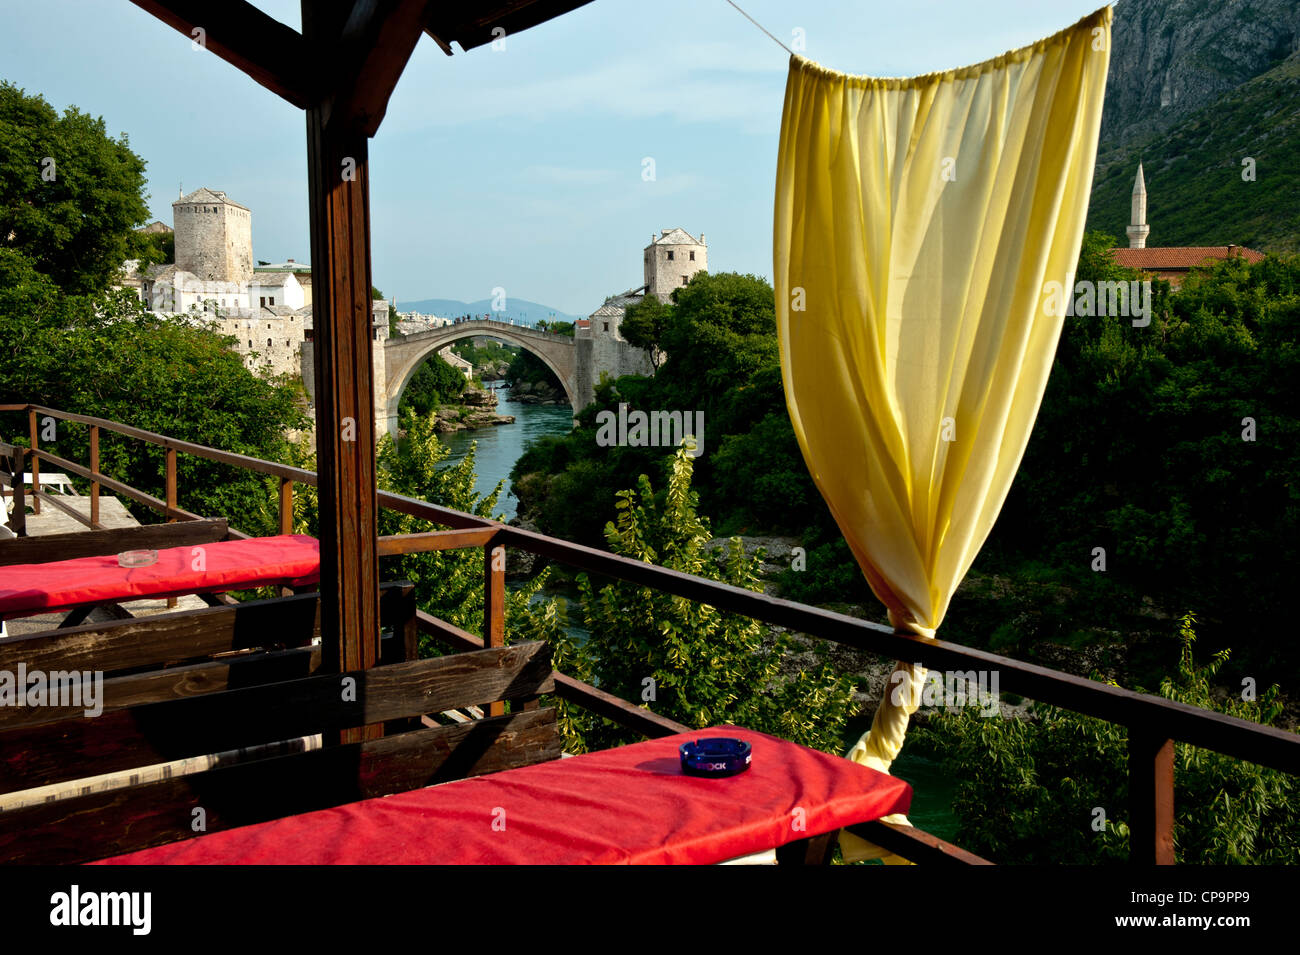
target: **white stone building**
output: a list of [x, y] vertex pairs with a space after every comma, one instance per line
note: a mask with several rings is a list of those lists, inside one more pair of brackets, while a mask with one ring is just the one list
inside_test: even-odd
[[643, 251], [643, 265], [644, 285], [606, 298], [605, 302], [588, 317], [577, 322], [576, 338], [606, 338], [621, 342], [625, 341], [620, 332], [620, 326], [627, 307], [640, 302], [647, 294], [653, 294], [667, 304], [671, 299], [672, 291], [687, 284], [697, 272], [707, 271], [707, 248], [703, 232], [698, 240], [680, 228], [662, 230], [658, 236], [652, 235], [651, 241]]

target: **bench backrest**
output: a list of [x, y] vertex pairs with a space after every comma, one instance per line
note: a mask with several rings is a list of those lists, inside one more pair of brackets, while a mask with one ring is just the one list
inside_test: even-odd
[[164, 549], [172, 547], [200, 545], [225, 540], [229, 537], [228, 523], [225, 518], [82, 531], [34, 537], [23, 537], [0, 541], [0, 566], [38, 563], [87, 557], [111, 555], [134, 549]]

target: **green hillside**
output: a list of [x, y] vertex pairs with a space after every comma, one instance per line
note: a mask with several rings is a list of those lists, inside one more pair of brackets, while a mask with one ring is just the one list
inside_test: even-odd
[[[1300, 55], [1292, 55], [1285, 62], [1230, 92], [1166, 132], [1119, 148], [1100, 150], [1087, 226], [1123, 238], [1129, 221], [1131, 191], [1139, 157], [1143, 163], [1148, 195], [1149, 244], [1155, 246], [1240, 244], [1263, 251], [1300, 251]], [[1256, 181], [1242, 181], [1242, 157], [1254, 157]]]

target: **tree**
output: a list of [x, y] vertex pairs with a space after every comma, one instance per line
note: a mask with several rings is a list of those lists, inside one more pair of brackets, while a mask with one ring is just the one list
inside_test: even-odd
[[436, 411], [442, 404], [459, 400], [467, 387], [467, 380], [461, 371], [444, 360], [435, 353], [421, 364], [411, 379], [402, 395], [399, 408], [399, 416], [408, 412], [421, 416], [426, 416]]
[[[935, 716], [926, 730], [915, 734], [914, 744], [939, 756], [958, 783], [953, 805], [959, 820], [957, 844], [997, 862], [1019, 864], [1060, 864], [1125, 863], [1128, 858], [1128, 742], [1122, 726], [1053, 707], [1034, 705], [1034, 720], [981, 717], [977, 706]], [[1179, 743], [1176, 747], [1175, 842], [1178, 862], [1198, 864], [1284, 864], [1293, 862], [1300, 849], [1300, 781], [1290, 774]], [[1270, 726], [1282, 712], [1275, 685], [1250, 702], [1232, 698], [1219, 703], [1212, 690], [1212, 680], [1229, 655], [1220, 650], [1207, 665], [1194, 661], [1195, 615], [1183, 615], [1179, 629], [1180, 653], [1175, 675], [1161, 681], [1160, 696]]]
[[[287, 380], [262, 378], [247, 369], [230, 340], [201, 327], [155, 316], [127, 289], [92, 297], [67, 297], [14, 253], [0, 250], [0, 340], [8, 343], [0, 367], [0, 403], [29, 402], [108, 419], [233, 452], [282, 462], [288, 453], [287, 432], [308, 427], [302, 386]], [[204, 515], [227, 516], [233, 525], [249, 533], [274, 533], [275, 519], [268, 506], [265, 478], [188, 455], [179, 455], [180, 506]], [[100, 447], [101, 471], [149, 493], [162, 493], [166, 461], [163, 449], [103, 432]], [[70, 460], [87, 460], [89, 431], [81, 424], [59, 423], [56, 441], [41, 444]]]
[[629, 343], [646, 350], [649, 356], [653, 368], [657, 371], [662, 360], [661, 344], [663, 333], [672, 313], [672, 306], [663, 304], [656, 295], [647, 294], [644, 298], [626, 308], [618, 330]]
[[[782, 661], [793, 646], [787, 635], [768, 635], [759, 622], [647, 587], [617, 581], [599, 588], [584, 574], [579, 579], [590, 640], [582, 646], [565, 646], [557, 656], [557, 667], [591, 681], [622, 699], [652, 701], [654, 711], [698, 729], [729, 722], [823, 749], [838, 750], [852, 695], [852, 684], [825, 665], [785, 673]], [[738, 539], [733, 539], [724, 558], [704, 548], [712, 536], [708, 521], [696, 514], [697, 495], [691, 490], [692, 458], [684, 447], [673, 454], [667, 486], [659, 498], [643, 474], [636, 489], [618, 493], [617, 520], [606, 525], [606, 538], [613, 553], [758, 592], [756, 569], [763, 555], [747, 558]], [[578, 738], [570, 745], [596, 748], [628, 741], [626, 732], [603, 720], [572, 713]]]
[[131, 230], [146, 219], [144, 160], [131, 151], [125, 134], [115, 139], [107, 134], [104, 122], [70, 107], [60, 116], [41, 96], [30, 96], [18, 88], [0, 80], [0, 202], [0, 247], [22, 254], [34, 270], [45, 275], [68, 294], [94, 293], [107, 289], [137, 242]]

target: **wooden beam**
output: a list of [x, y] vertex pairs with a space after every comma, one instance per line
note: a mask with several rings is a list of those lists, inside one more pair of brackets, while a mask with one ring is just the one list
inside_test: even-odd
[[305, 109], [316, 99], [313, 63], [304, 37], [290, 27], [271, 17], [246, 0], [225, 0], [215, 3], [210, 0], [131, 0], [134, 4], [203, 46], [210, 52], [238, 68], [256, 82], [298, 107]]
[[376, 134], [385, 115], [390, 97], [415, 48], [431, 9], [436, 5], [432, 0], [356, 0], [342, 33], [340, 60], [346, 65], [331, 100], [323, 106], [326, 125], [347, 125], [371, 137]]
[[[322, 641], [325, 662], [336, 672], [370, 669], [379, 660], [379, 574], [377, 550], [378, 522], [369, 227], [368, 142], [364, 132], [335, 124], [327, 127], [324, 104], [307, 110], [308, 160], [313, 286], [315, 397], [321, 553]], [[333, 62], [351, 4], [337, 0], [302, 0], [303, 35], [325, 62]]]
[[378, 544], [380, 557], [422, 552], [437, 551], [469, 547], [482, 546], [490, 543], [497, 533], [496, 527], [488, 527], [396, 535], [380, 537]]
[[516, 34], [585, 5], [592, 0], [493, 0], [472, 5], [464, 4], [439, 4], [426, 24], [426, 30], [447, 55], [452, 55], [451, 42], [457, 42], [464, 51]]

